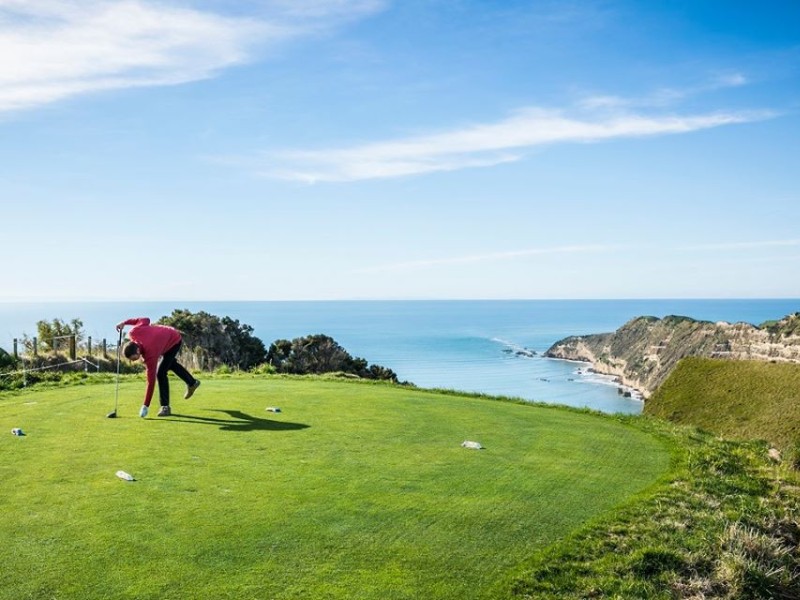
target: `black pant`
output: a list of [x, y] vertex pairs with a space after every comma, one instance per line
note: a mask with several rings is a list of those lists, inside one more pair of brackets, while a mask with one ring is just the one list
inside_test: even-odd
[[188, 385], [193, 385], [196, 381], [194, 377], [179, 363], [176, 358], [183, 342], [179, 342], [164, 353], [157, 371], [157, 377], [161, 406], [169, 406], [169, 390], [168, 371], [172, 371]]

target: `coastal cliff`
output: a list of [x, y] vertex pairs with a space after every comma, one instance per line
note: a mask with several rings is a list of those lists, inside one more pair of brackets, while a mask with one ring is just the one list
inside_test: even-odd
[[729, 359], [800, 363], [800, 313], [795, 313], [777, 321], [771, 321], [758, 326], [742, 322], [736, 323], [700, 321], [680, 316], [668, 316], [661, 319], [648, 316], [634, 318], [612, 333], [568, 337], [557, 342], [545, 352], [546, 357], [589, 362], [596, 372], [616, 376], [622, 385], [638, 389], [646, 399], [663, 382], [680, 359], [691, 356]]

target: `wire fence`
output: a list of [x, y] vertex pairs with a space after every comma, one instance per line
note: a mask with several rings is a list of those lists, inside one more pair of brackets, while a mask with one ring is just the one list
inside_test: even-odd
[[57, 355], [61, 352], [67, 353], [72, 361], [77, 360], [79, 353], [89, 357], [99, 355], [107, 359], [110, 353], [116, 353], [117, 342], [109, 343], [105, 337], [97, 344], [93, 344], [93, 339], [90, 335], [84, 344], [78, 336], [74, 335], [63, 335], [41, 340], [35, 336], [31, 337], [24, 336], [20, 338], [14, 338], [12, 342], [12, 354], [15, 360], [32, 356], [37, 357], [41, 355]]
[[79, 364], [83, 364], [86, 371], [90, 368], [98, 372], [100, 371], [101, 367], [100, 363], [93, 363], [88, 359], [84, 357], [77, 360], [36, 367], [24, 368], [13, 371], [8, 371], [0, 373], [0, 377], [36, 372], [61, 368], [61, 367]]
[[117, 358], [118, 347], [116, 340], [110, 345], [106, 339], [102, 339], [99, 344], [93, 345], [92, 336], [88, 337], [85, 343], [81, 343], [77, 335], [61, 335], [42, 341], [35, 337], [30, 338], [26, 336], [13, 339], [12, 352], [14, 370], [0, 371], [0, 382], [9, 378], [22, 377], [22, 386], [28, 386], [27, 375], [47, 371], [77, 371], [82, 366], [84, 372], [101, 372], [105, 363], [107, 370], [112, 370], [113, 361]]

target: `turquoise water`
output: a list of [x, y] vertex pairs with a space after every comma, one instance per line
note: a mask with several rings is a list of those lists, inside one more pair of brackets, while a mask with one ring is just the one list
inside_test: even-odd
[[451, 388], [596, 409], [608, 412], [639, 413], [642, 406], [641, 401], [620, 397], [615, 384], [579, 371], [580, 364], [543, 358], [539, 355], [556, 341], [566, 336], [612, 331], [636, 316], [686, 315], [701, 320], [759, 323], [800, 311], [800, 299], [771, 299], [767, 300], [581, 300], [559, 301], [364, 301], [330, 302], [192, 302], [0, 303], [0, 346], [10, 351], [13, 339], [35, 334], [37, 320], [81, 318], [86, 334], [98, 339], [116, 340], [115, 324], [126, 317], [148, 316], [155, 320], [179, 308], [232, 317], [254, 327], [254, 333], [268, 345], [276, 339], [323, 333], [334, 338], [353, 355], [395, 370], [399, 378], [422, 387]]

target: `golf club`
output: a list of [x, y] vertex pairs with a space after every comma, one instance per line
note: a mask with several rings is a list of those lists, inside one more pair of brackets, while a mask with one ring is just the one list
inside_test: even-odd
[[120, 328], [117, 349], [116, 381], [115, 392], [115, 407], [113, 411], [107, 414], [107, 418], [116, 418], [117, 416], [118, 401], [119, 387], [120, 363], [120, 358], [121, 346], [123, 334], [123, 330]]

